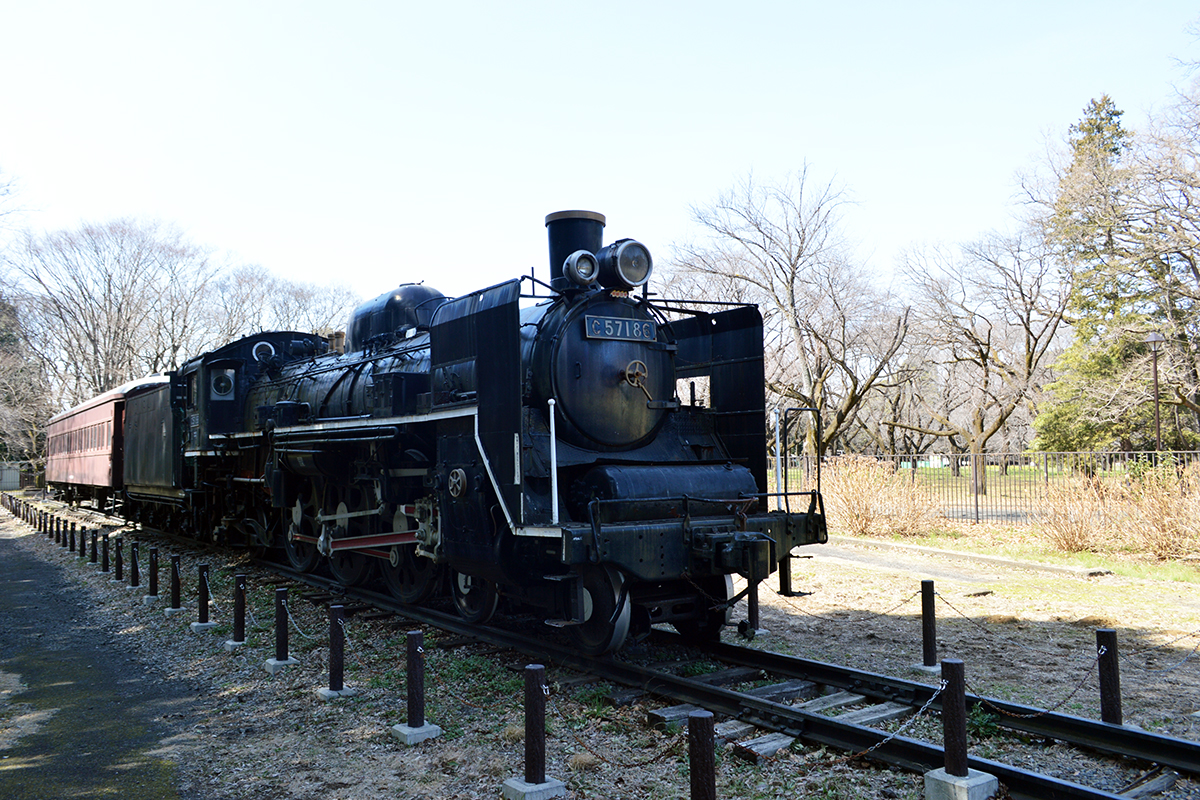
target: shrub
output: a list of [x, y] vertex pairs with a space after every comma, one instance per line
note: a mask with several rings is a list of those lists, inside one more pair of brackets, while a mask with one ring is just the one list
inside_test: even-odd
[[832, 525], [852, 535], [887, 535], [912, 536], [925, 532], [939, 520], [938, 503], [920, 484], [914, 482], [908, 471], [898, 471], [893, 464], [865, 456], [847, 455], [827, 460], [823, 473], [823, 490], [826, 501], [826, 509]]

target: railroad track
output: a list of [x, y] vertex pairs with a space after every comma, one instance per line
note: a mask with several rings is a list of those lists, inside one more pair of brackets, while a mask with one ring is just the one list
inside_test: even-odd
[[[610, 657], [598, 658], [581, 655], [576, 648], [489, 626], [471, 625], [454, 614], [427, 608], [407, 607], [381, 593], [347, 588], [319, 575], [298, 573], [269, 561], [261, 565], [295, 583], [312, 586], [330, 595], [330, 601], [361, 603], [499, 648], [511, 649], [553, 668], [565, 668], [682, 704], [658, 719], [663, 725], [686, 717], [687, 708], [701, 707], [755, 729], [728, 726], [725, 734], [744, 755], [766, 753], [772, 742], [753, 743], [764, 730], [786, 738], [775, 738], [781, 749], [793, 739], [854, 754], [869, 752], [869, 758], [918, 773], [944, 766], [944, 752], [939, 745], [891, 734], [871, 726], [870, 722], [892, 719], [925, 706], [940, 712], [936, 687], [830, 664], [728, 644], [707, 646], [702, 653], [730, 667], [786, 679], [772, 686], [743, 691], [720, 685], [721, 676], [688, 677]], [[1200, 776], [1200, 743], [1042, 710], [992, 698], [968, 695], [968, 704], [985, 703], [998, 710], [997, 723], [1014, 730], [1099, 751], [1114, 756], [1126, 756]], [[1093, 800], [1128, 797], [983, 758], [970, 757], [969, 767], [995, 775], [1007, 788], [1011, 797], [1035, 800]], [[824, 713], [850, 703], [868, 704], [861, 715], [832, 717]], [[655, 636], [663, 644], [684, 646], [682, 636], [656, 631]], [[811, 685], [810, 689], [797, 688], [798, 681]], [[745, 739], [731, 735], [741, 730]]]
[[[898, 678], [730, 644], [715, 644], [694, 653], [725, 666], [720, 674], [688, 677], [616, 658], [596, 658], [580, 654], [577, 648], [494, 627], [471, 625], [453, 613], [401, 605], [389, 595], [362, 589], [348, 589], [330, 578], [297, 572], [274, 562], [260, 561], [256, 564], [292, 583], [315, 588], [324, 597], [309, 596], [327, 605], [338, 602], [358, 610], [377, 609], [499, 648], [520, 652], [552, 668], [568, 669], [681, 704], [653, 712], [661, 725], [685, 717], [688, 706], [700, 706], [731, 720], [717, 732], [735, 743], [735, 751], [753, 758], [787, 746], [793, 739], [853, 754], [869, 753], [869, 758], [917, 773], [942, 766], [945, 757], [939, 745], [885, 732], [873, 725], [927, 708], [941, 711], [936, 687]], [[1043, 739], [1066, 742], [1116, 756], [1126, 756], [1200, 776], [1200, 743], [1042, 710], [992, 698], [968, 695], [968, 705], [983, 704], [995, 711], [998, 725]], [[976, 756], [969, 761], [971, 767], [997, 776], [1013, 798], [1119, 798], [1128, 796], [1092, 788]], [[721, 684], [738, 676], [744, 682], [748, 676], [770, 676], [776, 683], [753, 690], [739, 690]], [[681, 636], [655, 631], [656, 642], [685, 648]], [[832, 718], [826, 712], [853, 703], [866, 707]], [[167, 534], [169, 540], [209, 550], [205, 544]], [[160, 534], [144, 530], [140, 536]]]

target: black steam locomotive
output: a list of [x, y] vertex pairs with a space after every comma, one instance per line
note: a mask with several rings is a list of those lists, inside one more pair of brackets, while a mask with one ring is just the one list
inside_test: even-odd
[[[768, 510], [762, 324], [757, 308], [737, 305], [714, 313], [637, 294], [651, 276], [651, 255], [630, 238], [602, 245], [603, 215], [568, 210], [547, 216], [551, 272], [549, 295], [522, 294], [533, 279], [513, 280], [453, 300], [424, 285], [404, 285], [357, 308], [344, 341], [278, 331], [251, 336], [195, 358], [164, 380], [135, 383], [54, 419], [47, 479], [70, 499], [93, 498], [150, 527], [169, 527], [226, 543], [280, 552], [299, 571], [326, 568], [346, 586], [380, 580], [401, 601], [415, 605], [446, 589], [463, 618], [480, 623], [491, 618], [501, 598], [542, 611], [550, 624], [572, 628], [585, 651], [605, 653], [656, 623], [670, 623], [685, 635], [712, 639], [728, 621], [733, 572], [760, 581], [796, 546], [826, 541], [821, 496], [807, 491], [800, 511]], [[111, 473], [107, 485], [79, 481], [71, 429], [85, 409], [94, 428], [98, 404], [107, 408]]]

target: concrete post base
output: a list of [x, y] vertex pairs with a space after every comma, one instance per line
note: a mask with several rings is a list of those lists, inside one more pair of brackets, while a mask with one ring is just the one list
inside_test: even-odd
[[347, 687], [340, 690], [332, 690], [326, 687], [317, 690], [318, 695], [323, 699], [327, 701], [353, 696], [359, 693], [357, 689]]
[[165, 616], [170, 617], [183, 613], [186, 610], [182, 607], [175, 608], [173, 607], [169, 607], [164, 609]]
[[925, 773], [925, 800], [987, 800], [998, 792], [999, 786], [997, 778], [989, 774], [969, 768], [967, 777], [949, 775], [942, 767]]
[[936, 676], [940, 676], [941, 672], [941, 664], [936, 664], [932, 666], [927, 666], [921, 663], [911, 665], [912, 670], [923, 673]]
[[194, 622], [190, 624], [190, 630], [194, 633], [208, 632], [217, 626], [217, 623], [213, 622], [202, 623], [198, 622]]
[[509, 778], [502, 786], [502, 797], [506, 800], [547, 800], [565, 795], [565, 784], [561, 781], [554, 779], [547, 779], [544, 783], [532, 784], [518, 778]]
[[406, 724], [400, 724], [392, 726], [391, 731], [392, 736], [404, 744], [411, 746], [428, 739], [435, 738], [442, 733], [442, 729], [436, 725], [428, 723], [419, 727], [411, 727]]
[[246, 642], [242, 641], [228, 640], [224, 642], [223, 646], [226, 651], [231, 653], [240, 647], [245, 646]]
[[284, 660], [278, 660], [274, 658], [268, 659], [264, 664], [264, 670], [273, 676], [289, 665], [294, 665], [300, 663], [297, 659], [290, 657]]
[[144, 605], [152, 605], [156, 603], [159, 599], [157, 595], [143, 595], [142, 601]]

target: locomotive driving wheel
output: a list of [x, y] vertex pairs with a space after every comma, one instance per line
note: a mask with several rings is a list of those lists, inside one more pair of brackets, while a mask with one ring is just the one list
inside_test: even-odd
[[455, 571], [451, 571], [452, 594], [456, 608], [463, 619], [473, 624], [482, 624], [489, 621], [497, 609], [499, 597], [494, 585], [488, 580]]
[[[332, 511], [340, 518], [325, 522], [333, 540], [361, 535], [367, 532], [368, 524], [364, 521], [370, 517], [345, 517], [346, 514], [367, 510], [367, 497], [365, 492], [356, 488], [350, 488], [338, 493], [341, 499]], [[332, 550], [329, 554], [329, 566], [334, 578], [345, 586], [361, 586], [370, 579], [374, 566], [373, 559], [363, 553], [350, 550]]]
[[[405, 604], [416, 605], [428, 599], [435, 591], [440, 573], [439, 569], [433, 560], [417, 553], [417, 543], [391, 546], [389, 553], [389, 559], [380, 563], [384, 581], [392, 595]], [[396, 532], [411, 530], [413, 522], [397, 508], [392, 518], [391, 531]]]
[[301, 541], [294, 538], [297, 534], [311, 537], [315, 536], [313, 518], [308, 499], [301, 495], [286, 515], [284, 521], [286, 528], [284, 540], [284, 549], [288, 563], [295, 569], [301, 572], [311, 572], [317, 565], [320, 555], [314, 542], [308, 541]]
[[584, 622], [574, 627], [575, 635], [583, 651], [589, 655], [599, 655], [619, 649], [624, 643], [630, 629], [631, 603], [624, 585], [624, 577], [615, 569], [604, 567], [588, 567], [581, 575], [584, 605], [583, 614]]

